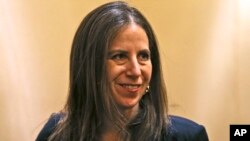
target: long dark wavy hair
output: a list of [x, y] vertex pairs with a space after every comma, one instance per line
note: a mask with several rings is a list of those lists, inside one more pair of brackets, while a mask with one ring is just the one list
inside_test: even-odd
[[[101, 130], [105, 119], [110, 119], [119, 131], [121, 141], [160, 141], [165, 133], [168, 123], [166, 90], [162, 74], [159, 51], [156, 38], [150, 25], [146, 18], [135, 8], [130, 6], [126, 2], [116, 1], [99, 6], [88, 14], [83, 20], [78, 28], [74, 37], [72, 47], [70, 59], [70, 74], [69, 95], [65, 107], [61, 112], [62, 117], [49, 139], [51, 141], [93, 141], [100, 140], [100, 128]], [[151, 53], [152, 75], [150, 82], [150, 91], [141, 98], [140, 105], [141, 109], [136, 117], [132, 120], [128, 120], [119, 110], [111, 95], [109, 87], [106, 69], [106, 65], [108, 50], [113, 40], [121, 29], [131, 24], [133, 22], [143, 28], [147, 35], [149, 42], [149, 48]]]

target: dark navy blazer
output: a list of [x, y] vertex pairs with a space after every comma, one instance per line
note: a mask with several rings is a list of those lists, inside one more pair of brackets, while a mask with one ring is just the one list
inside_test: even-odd
[[[198, 124], [188, 119], [182, 117], [176, 116], [169, 116], [170, 118], [170, 124], [167, 130], [168, 131], [165, 136], [164, 141], [208, 141], [208, 136], [204, 126]], [[58, 122], [62, 116], [59, 114], [53, 114], [43, 128], [39, 134], [36, 140], [37, 141], [47, 141], [48, 138], [53, 131], [53, 130]]]

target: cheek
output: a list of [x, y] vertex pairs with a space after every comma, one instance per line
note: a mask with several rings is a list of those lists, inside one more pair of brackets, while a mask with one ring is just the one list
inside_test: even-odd
[[107, 72], [107, 76], [110, 83], [112, 81], [119, 76], [125, 69], [125, 67], [119, 66], [113, 63], [114, 62], [109, 62], [108, 60], [107, 66], [107, 70], [106, 68]]
[[152, 64], [151, 63], [146, 67], [144, 73], [145, 71], [145, 77], [148, 82], [151, 80], [152, 72]]
[[113, 77], [114, 77], [112, 72], [113, 68], [109, 65], [107, 65], [107, 70], [106, 68], [107, 73], [107, 77], [109, 82], [111, 81]]

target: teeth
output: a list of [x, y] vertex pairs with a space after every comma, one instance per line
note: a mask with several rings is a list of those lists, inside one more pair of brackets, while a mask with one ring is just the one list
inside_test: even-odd
[[131, 89], [138, 88], [140, 86], [138, 85], [122, 85], [123, 87]]

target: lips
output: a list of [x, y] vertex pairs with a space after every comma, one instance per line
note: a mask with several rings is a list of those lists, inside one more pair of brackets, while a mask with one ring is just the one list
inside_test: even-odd
[[123, 87], [129, 89], [135, 89], [140, 87], [140, 84], [119, 84]]
[[142, 84], [119, 84], [123, 89], [129, 92], [136, 92], [140, 89], [141, 85]]

